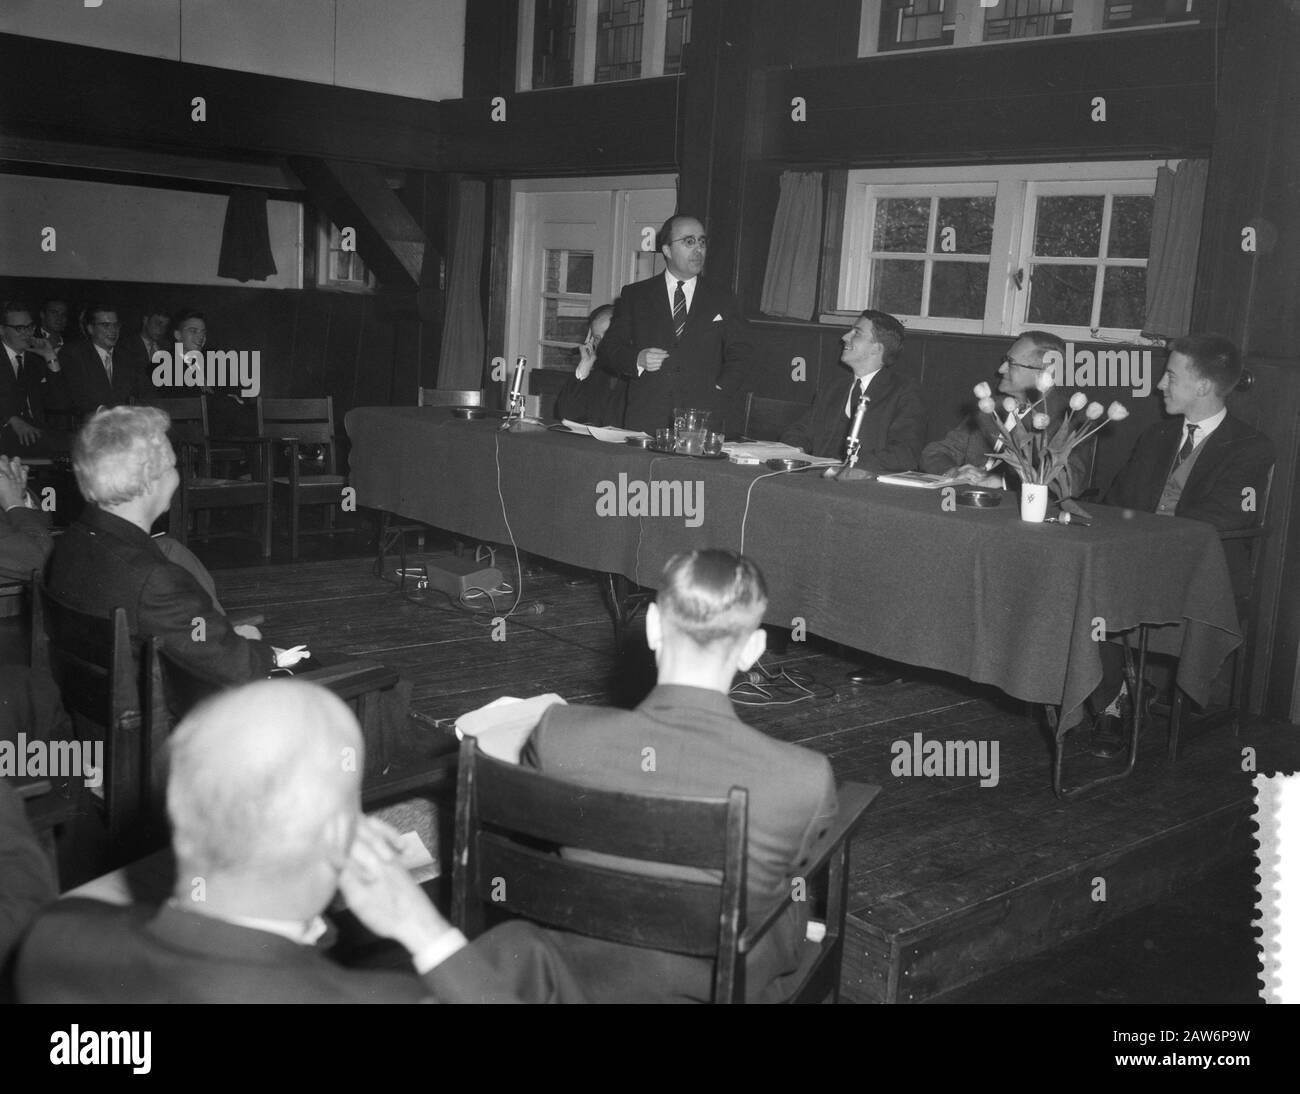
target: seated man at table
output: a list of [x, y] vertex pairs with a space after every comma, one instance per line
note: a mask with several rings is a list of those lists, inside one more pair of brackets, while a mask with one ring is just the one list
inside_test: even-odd
[[[838, 808], [831, 766], [823, 755], [769, 738], [738, 720], [728, 694], [736, 673], [749, 669], [763, 652], [766, 637], [760, 625], [767, 602], [764, 580], [752, 561], [728, 551], [706, 550], [676, 554], [665, 567], [663, 588], [647, 612], [646, 635], [658, 665], [658, 684], [635, 711], [561, 705], [549, 707], [524, 748], [520, 762], [558, 777], [602, 788], [653, 794], [722, 797], [735, 785], [749, 791], [747, 875], [749, 917], [754, 921], [790, 891], [791, 880], [805, 870], [812, 847], [829, 826]], [[566, 958], [596, 1001], [657, 1002], [707, 1001], [711, 993], [711, 962], [558, 932], [553, 932]], [[788, 978], [797, 968], [807, 925], [807, 904], [795, 903], [750, 956], [747, 965], [747, 996], [750, 1001], [778, 1001], [788, 992]], [[614, 862], [619, 869], [645, 870], [647, 864]], [[657, 762], [647, 772], [644, 750], [652, 749]]]
[[[1062, 339], [1048, 332], [1032, 330], [1021, 334], [1002, 358], [998, 371], [999, 408], [1004, 397], [1016, 399], [1017, 409], [1009, 413], [999, 410], [1009, 431], [1024, 430], [1023, 419], [1041, 397], [1049, 417], [1048, 436], [1060, 425], [1069, 410], [1068, 399], [1060, 388], [1053, 385], [1044, 396], [1038, 388], [1045, 373], [1051, 372], [1055, 381], [1060, 381], [1066, 347]], [[1015, 473], [1007, 466], [988, 458], [1003, 444], [990, 415], [975, 411], [941, 439], [925, 446], [920, 459], [920, 470], [980, 486], [1002, 488]], [[1071, 480], [1070, 497], [1086, 489], [1092, 449], [1092, 445], [1084, 444], [1075, 449], [1070, 458]]]
[[859, 433], [860, 450], [856, 467], [878, 474], [916, 469], [926, 434], [926, 411], [919, 391], [913, 382], [894, 373], [892, 367], [900, 355], [905, 331], [896, 318], [879, 311], [865, 310], [842, 338], [840, 361], [849, 369], [821, 387], [811, 408], [784, 432], [780, 440], [815, 456], [844, 459], [847, 438], [861, 400], [868, 404]]
[[81, 611], [107, 616], [117, 607], [125, 608], [131, 632], [161, 638], [167, 651], [199, 674], [227, 683], [239, 683], [267, 675], [273, 668], [290, 666], [302, 657], [302, 650], [280, 650], [263, 641], [256, 627], [232, 624], [191, 571], [171, 561], [150, 534], [151, 525], [168, 509], [179, 482], [173, 449], [167, 436], [167, 414], [151, 407], [117, 407], [96, 412], [78, 434], [73, 451], [74, 473], [88, 506], [56, 545], [47, 581], [50, 591]]
[[556, 397], [554, 414], [557, 419], [607, 426], [622, 426], [626, 407], [628, 382], [625, 378], [614, 376], [597, 367], [597, 350], [612, 320], [615, 306], [607, 304], [597, 308], [590, 314], [586, 339], [578, 348], [579, 360], [573, 377], [566, 381]]
[[[1202, 334], [1175, 338], [1169, 345], [1170, 357], [1158, 386], [1169, 418], [1150, 426], [1138, 439], [1126, 465], [1117, 475], [1103, 499], [1106, 504], [1207, 522], [1220, 531], [1249, 528], [1257, 524], [1275, 454], [1271, 439], [1228, 412], [1225, 399], [1242, 377], [1242, 362], [1236, 346], [1220, 334]], [[1132, 702], [1125, 703], [1122, 649], [1112, 642], [1100, 644], [1104, 678], [1088, 701], [1093, 716], [1094, 752], [1113, 756], [1125, 746]], [[1244, 542], [1229, 542], [1224, 547], [1237, 600], [1250, 595], [1248, 559]]]
[[[398, 861], [397, 834], [381, 822], [361, 816], [360, 782], [362, 739], [355, 719], [342, 701], [321, 687], [297, 681], [262, 681], [209, 698], [187, 716], [171, 737], [167, 801], [176, 865], [174, 896], [160, 908], [73, 897], [57, 902], [38, 917], [19, 953], [16, 981], [20, 1002], [272, 1003], [367, 1002], [582, 1002], [584, 994], [545, 935], [527, 923], [507, 923], [469, 943], [440, 914]], [[370, 932], [396, 940], [410, 955], [410, 972], [347, 969], [330, 961], [316, 945], [328, 928], [321, 916], [337, 892]]]

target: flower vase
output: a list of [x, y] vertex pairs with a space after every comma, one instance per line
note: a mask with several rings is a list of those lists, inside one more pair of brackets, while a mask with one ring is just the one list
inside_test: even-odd
[[1045, 520], [1050, 492], [1049, 486], [1045, 484], [1029, 483], [1021, 483], [1020, 506], [1021, 519], [1030, 522], [1040, 523]]

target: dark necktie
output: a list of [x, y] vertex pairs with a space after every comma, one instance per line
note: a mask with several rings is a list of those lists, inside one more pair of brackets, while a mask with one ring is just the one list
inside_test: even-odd
[[1194, 449], [1194, 436], [1199, 427], [1198, 425], [1191, 423], [1187, 423], [1187, 436], [1177, 455], [1174, 466], [1174, 470], [1181, 466], [1191, 455]]
[[684, 281], [678, 280], [673, 300], [673, 314], [676, 336], [679, 340], [682, 335], [686, 321], [687, 315], [686, 299], [683, 286]]

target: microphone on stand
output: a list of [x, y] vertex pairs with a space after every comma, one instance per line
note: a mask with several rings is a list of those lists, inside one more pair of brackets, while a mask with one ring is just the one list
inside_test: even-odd
[[846, 456], [844, 464], [838, 467], [829, 467], [824, 473], [824, 478], [840, 481], [854, 481], [873, 477], [868, 472], [856, 470], [860, 449], [859, 433], [870, 399], [869, 395], [863, 392], [858, 404], [846, 441]]

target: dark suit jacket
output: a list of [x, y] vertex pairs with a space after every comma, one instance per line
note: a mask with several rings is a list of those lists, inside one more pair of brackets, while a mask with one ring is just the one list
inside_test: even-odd
[[20, 506], [0, 514], [0, 579], [23, 581], [30, 579], [33, 570], [43, 569], [53, 543], [48, 514]]
[[[1253, 527], [1257, 523], [1269, 472], [1275, 461], [1274, 446], [1268, 437], [1229, 414], [1201, 447], [1175, 511], [1175, 516], [1204, 521], [1221, 531]], [[1184, 420], [1181, 416], [1149, 426], [1138, 439], [1126, 465], [1120, 471], [1105, 494], [1104, 503], [1149, 512], [1155, 512], [1182, 439]], [[1242, 541], [1225, 543], [1225, 551], [1237, 596], [1249, 593], [1248, 550]], [[1243, 510], [1243, 490], [1249, 487], [1255, 491], [1255, 509]]]
[[[678, 407], [703, 408], [719, 412], [718, 431], [723, 431], [728, 416], [735, 417], [735, 407], [746, 386], [746, 373], [752, 354], [751, 331], [737, 300], [702, 276], [698, 278], [681, 341], [676, 338], [671, 305], [663, 274], [626, 286], [615, 306], [613, 320], [597, 351], [600, 366], [629, 378], [625, 427], [648, 432], [671, 425], [673, 410]], [[661, 369], [637, 376], [637, 355], [646, 348], [659, 348], [670, 352]]]
[[[58, 892], [51, 865], [26, 818], [25, 807], [5, 778], [0, 778], [0, 969], [5, 968], [11, 951], [39, 910], [57, 897]], [[10, 677], [18, 677], [20, 688], [26, 685], [11, 667], [5, 667], [3, 692], [8, 700]], [[7, 989], [0, 988], [0, 997], [5, 995]]]
[[[231, 685], [266, 676], [275, 665], [271, 645], [237, 635], [226, 617], [214, 609], [211, 598], [189, 572], [168, 560], [148, 534], [121, 518], [88, 503], [78, 521], [57, 541], [47, 582], [51, 591], [82, 611], [105, 615], [123, 606], [132, 633], [162, 637], [164, 647], [183, 664]], [[202, 640], [197, 640], [195, 618], [203, 617]]]
[[570, 376], [557, 395], [554, 408], [555, 419], [607, 426], [622, 426], [625, 418], [629, 381], [624, 377], [615, 377], [600, 368], [594, 368], [584, 381]]
[[21, 365], [18, 377], [14, 375], [7, 349], [0, 349], [0, 427], [8, 422], [11, 417], [17, 416], [34, 425], [41, 426], [45, 421], [43, 394], [47, 378], [53, 383], [58, 384], [57, 375], [49, 373], [43, 358], [33, 352], [20, 355]]
[[[610, 789], [666, 795], [724, 797], [734, 785], [749, 790], [747, 881], [749, 920], [754, 921], [779, 898], [790, 892], [791, 880], [806, 868], [809, 850], [833, 820], [838, 803], [830, 765], [823, 755], [770, 738], [739, 721], [727, 696], [705, 689], [661, 684], [633, 712], [595, 707], [557, 705], [548, 709], [521, 754], [521, 763], [567, 780]], [[705, 1001], [711, 996], [711, 962], [555, 932], [563, 952], [596, 1001]], [[752, 1001], [777, 1001], [789, 990], [783, 979], [797, 968], [806, 927], [807, 904], [795, 903], [748, 960], [747, 997]], [[655, 749], [655, 771], [643, 771], [643, 748]], [[644, 865], [614, 860], [619, 869], [645, 869]], [[673, 875], [694, 876], [692, 871], [662, 866]]]
[[272, 933], [239, 926], [173, 907], [116, 906], [93, 900], [73, 898], [57, 902], [38, 918], [20, 951], [16, 978], [19, 1001], [37, 1003], [252, 1003], [537, 1002], [585, 1001], [581, 991], [544, 935], [527, 923], [507, 923], [475, 940], [427, 973], [348, 969], [334, 963], [314, 947], [299, 944]]
[[[916, 469], [925, 441], [927, 414], [920, 392], [913, 382], [896, 374], [890, 368], [882, 368], [872, 380], [867, 390], [870, 401], [859, 434], [861, 446], [857, 467], [875, 473], [888, 473]], [[852, 422], [844, 413], [850, 388], [858, 381], [853, 373], [846, 368], [834, 381], [822, 387], [810, 409], [781, 435], [781, 442], [801, 448], [811, 455], [843, 459], [845, 453], [845, 442]]]
[[113, 376], [110, 382], [97, 349], [90, 341], [66, 344], [59, 352], [59, 362], [65, 374], [65, 384], [73, 413], [80, 418], [88, 416], [101, 406], [109, 407], [128, 404], [132, 398], [143, 394], [139, 372], [129, 353], [113, 352]]
[[[934, 474], [942, 474], [968, 464], [982, 469], [997, 442], [999, 434], [990, 416], [974, 410], [942, 439], [927, 444], [921, 454], [920, 470]], [[1079, 446], [1072, 452], [1069, 463], [1072, 473], [1069, 496], [1077, 496], [1087, 488], [1095, 443], [1095, 439]], [[1055, 387], [1048, 395], [1046, 405], [1050, 418], [1047, 434], [1051, 437], [1069, 412], [1068, 397]], [[995, 471], [1005, 476], [1008, 487], [1019, 484], [1019, 480], [1011, 465], [999, 462]], [[1004, 396], [996, 395], [999, 417], [1005, 420], [1005, 412], [1001, 408], [1001, 400]], [[1022, 436], [1026, 431], [1022, 422], [1015, 430]]]
[[[152, 373], [156, 366], [150, 357], [142, 335], [138, 332], [121, 338], [114, 349], [115, 374], [119, 362], [129, 369], [137, 384], [137, 397], [142, 398], [149, 394], [159, 394], [152, 382]], [[167, 339], [158, 348], [173, 352], [175, 347]]]

